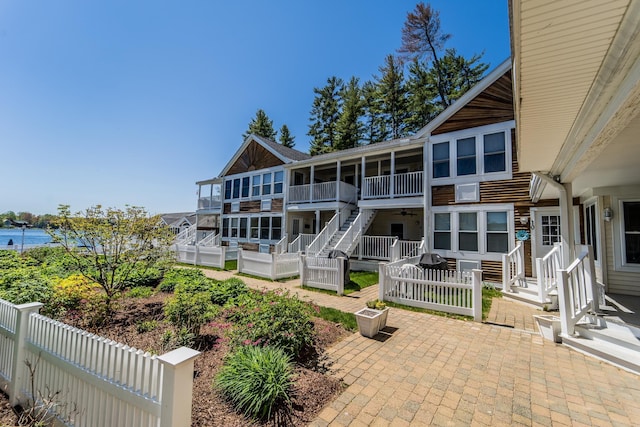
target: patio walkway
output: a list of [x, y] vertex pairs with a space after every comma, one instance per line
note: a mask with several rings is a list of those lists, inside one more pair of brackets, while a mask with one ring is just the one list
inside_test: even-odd
[[[579, 426], [600, 425], [633, 426], [640, 418], [640, 377], [549, 341], [543, 341], [528, 320], [533, 308], [503, 299], [494, 299], [488, 323], [480, 324], [392, 308], [389, 314], [386, 332], [371, 340], [354, 333], [328, 350], [333, 362], [333, 374], [347, 384], [345, 391], [322, 411], [311, 426], [410, 426], [432, 425], [453, 426], [538, 425]], [[297, 289], [299, 282], [275, 283], [243, 278], [252, 287], [287, 288], [310, 300], [347, 311], [355, 311], [377, 295], [377, 286], [368, 287], [359, 295], [340, 297]], [[206, 270], [208, 276], [222, 279], [232, 274]]]

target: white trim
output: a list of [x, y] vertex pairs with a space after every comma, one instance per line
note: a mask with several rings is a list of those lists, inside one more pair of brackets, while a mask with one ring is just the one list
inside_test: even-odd
[[616, 271], [627, 272], [640, 273], [640, 264], [625, 263], [625, 247], [624, 249], [625, 240], [623, 222], [624, 222], [623, 218], [624, 214], [623, 205], [624, 202], [640, 202], [640, 197], [626, 197], [612, 196], [611, 207], [614, 210], [613, 215], [613, 233], [614, 261], [614, 267]]
[[[260, 169], [226, 176], [222, 179], [221, 190], [221, 197], [222, 203], [229, 203], [233, 201], [246, 201], [261, 200], [266, 198], [271, 199], [284, 198], [287, 190], [284, 167], [280, 166], [276, 166], [268, 168]], [[282, 192], [278, 193], [274, 193], [275, 185], [275, 174], [278, 172], [282, 172], [283, 176], [282, 183]], [[271, 173], [270, 194], [263, 194], [263, 175]], [[260, 176], [260, 182], [259, 187], [260, 189], [260, 194], [256, 196], [253, 195], [253, 177]], [[243, 178], [249, 178], [249, 192], [247, 197], [242, 197], [242, 182]], [[233, 182], [236, 180], [240, 180], [239, 198], [233, 198]], [[226, 198], [226, 182], [231, 182], [232, 187], [231, 190], [232, 191], [231, 198]]]
[[586, 245], [590, 243], [586, 241], [587, 237], [587, 231], [588, 223], [587, 208], [593, 207], [595, 214], [595, 236], [593, 236], [595, 251], [597, 254], [597, 259], [594, 259], [595, 265], [600, 268], [602, 268], [603, 251], [602, 250], [602, 231], [601, 224], [600, 203], [598, 197], [592, 197], [581, 203], [583, 204], [584, 225], [585, 229], [582, 232], [584, 236]]

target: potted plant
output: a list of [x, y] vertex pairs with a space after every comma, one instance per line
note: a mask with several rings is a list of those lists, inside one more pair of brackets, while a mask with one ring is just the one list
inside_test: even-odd
[[356, 312], [355, 314], [359, 330], [362, 335], [370, 338], [374, 336], [382, 329], [386, 326], [388, 311], [388, 309], [383, 301], [376, 300], [366, 302], [366, 307]]
[[556, 316], [552, 315], [533, 315], [541, 335], [544, 339], [551, 340], [557, 343], [561, 343], [562, 341], [560, 334], [561, 327], [560, 322], [560, 318]]

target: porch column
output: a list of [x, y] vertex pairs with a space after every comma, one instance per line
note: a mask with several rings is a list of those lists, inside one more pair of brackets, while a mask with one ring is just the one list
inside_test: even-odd
[[316, 221], [315, 234], [317, 235], [320, 231], [320, 211], [316, 209], [315, 214]]
[[313, 199], [313, 187], [315, 179], [315, 165], [311, 165], [310, 168], [310, 179], [309, 196], [309, 200], [312, 201]]
[[431, 229], [430, 224], [431, 202], [431, 189], [429, 184], [428, 165], [428, 154], [427, 145], [425, 144], [422, 149], [423, 149], [423, 191], [424, 199], [423, 206], [424, 204], [423, 215], [423, 235], [426, 250], [429, 251], [431, 246], [429, 238], [431, 237], [430, 232]]
[[365, 166], [366, 160], [365, 156], [362, 156], [361, 161], [361, 198], [364, 198], [365, 192], [365, 186], [366, 168]]
[[341, 161], [337, 159], [336, 183], [336, 201], [340, 203], [340, 191], [341, 171]]
[[354, 166], [354, 184], [356, 188], [360, 188], [359, 181], [360, 181], [359, 176], [359, 171], [357, 162]]
[[395, 180], [395, 151], [391, 151], [390, 168], [390, 187], [389, 192], [390, 198], [394, 198], [395, 188], [395, 184], [394, 186]]

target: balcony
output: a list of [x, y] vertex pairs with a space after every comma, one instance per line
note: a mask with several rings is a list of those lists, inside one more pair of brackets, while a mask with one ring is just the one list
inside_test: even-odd
[[400, 174], [368, 177], [364, 178], [362, 192], [362, 199], [371, 199], [390, 198], [423, 196], [423, 171], [416, 171]]
[[221, 199], [220, 195], [216, 195], [208, 197], [200, 197], [198, 200], [198, 205], [197, 210], [219, 210], [221, 207]]
[[292, 204], [322, 202], [337, 202], [355, 203], [357, 198], [357, 187], [341, 181], [339, 182], [332, 181], [323, 183], [299, 185], [289, 187], [289, 196], [288, 203]]

